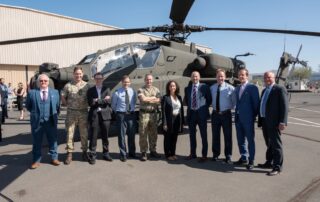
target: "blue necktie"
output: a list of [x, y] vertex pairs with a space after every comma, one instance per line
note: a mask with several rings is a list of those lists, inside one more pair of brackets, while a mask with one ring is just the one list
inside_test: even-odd
[[267, 101], [270, 91], [270, 87], [267, 87], [264, 93], [264, 94], [261, 105], [261, 117], [265, 117], [266, 105]]

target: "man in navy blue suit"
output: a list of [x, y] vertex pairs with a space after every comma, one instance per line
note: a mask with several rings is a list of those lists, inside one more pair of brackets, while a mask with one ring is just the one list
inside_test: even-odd
[[58, 91], [49, 87], [49, 79], [47, 75], [41, 74], [38, 78], [40, 88], [29, 91], [27, 98], [26, 108], [30, 113], [31, 132], [33, 139], [33, 146], [32, 150], [33, 156], [33, 162], [30, 169], [35, 169], [40, 166], [41, 154], [41, 148], [43, 135], [46, 134], [48, 142], [49, 148], [49, 153], [51, 156], [51, 164], [57, 166], [61, 164], [58, 160], [57, 145], [57, 130], [58, 114], [60, 106], [60, 100]]
[[246, 165], [247, 170], [251, 170], [254, 168], [255, 146], [255, 139], [254, 141], [255, 135], [254, 124], [256, 117], [258, 113], [259, 105], [259, 93], [258, 89], [255, 85], [248, 82], [249, 73], [247, 69], [241, 69], [238, 73], [238, 78], [241, 84], [241, 85], [237, 86], [235, 90], [236, 101], [235, 118], [235, 123], [239, 150], [241, 157], [235, 164], [240, 165]]
[[198, 71], [193, 71], [191, 77], [192, 84], [185, 88], [185, 96], [184, 100], [188, 107], [187, 110], [187, 122], [189, 126], [190, 134], [190, 141], [191, 149], [190, 154], [187, 158], [188, 161], [197, 157], [196, 152], [196, 145], [197, 147], [196, 138], [196, 126], [199, 126], [200, 133], [202, 141], [202, 156], [199, 160], [199, 162], [205, 162], [207, 159], [208, 146], [207, 135], [207, 120], [209, 113], [209, 106], [211, 103], [211, 95], [209, 87], [206, 84], [200, 83], [200, 75]]

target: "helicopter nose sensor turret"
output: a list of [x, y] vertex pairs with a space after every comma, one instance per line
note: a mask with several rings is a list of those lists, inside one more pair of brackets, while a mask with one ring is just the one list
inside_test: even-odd
[[207, 64], [205, 59], [199, 56], [198, 57], [194, 59], [193, 64], [194, 69], [196, 70], [200, 70], [206, 67], [206, 63]]

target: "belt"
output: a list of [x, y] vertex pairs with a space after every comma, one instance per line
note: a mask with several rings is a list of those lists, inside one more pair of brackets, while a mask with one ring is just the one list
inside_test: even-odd
[[118, 111], [115, 113], [122, 114], [127, 114], [125, 115], [131, 114], [135, 114], [134, 110], [133, 112], [124, 112]]
[[156, 110], [150, 110], [140, 109], [140, 112], [145, 113], [156, 113]]
[[213, 110], [212, 113], [214, 114], [225, 115], [223, 114], [231, 113], [231, 110], [229, 109], [224, 111], [219, 111]]

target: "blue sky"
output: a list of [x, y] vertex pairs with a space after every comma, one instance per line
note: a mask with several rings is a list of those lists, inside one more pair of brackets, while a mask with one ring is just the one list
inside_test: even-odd
[[[316, 31], [320, 32], [320, 0], [314, 0], [223, 0], [196, 0], [186, 19], [186, 24], [200, 25], [210, 27], [250, 27], [284, 29], [291, 29], [309, 31]], [[320, 37], [297, 36], [278, 34], [249, 33], [239, 32], [227, 32], [210, 31], [201, 33], [194, 33], [187, 40], [205, 45], [211, 48], [215, 53], [231, 57], [235, 55], [247, 52], [251, 52], [257, 55], [244, 58], [242, 58], [246, 63], [249, 70], [253, 73], [257, 73], [278, 68], [280, 56], [282, 55], [285, 38], [286, 44], [286, 51], [295, 56], [301, 43], [304, 46], [300, 55], [300, 59], [308, 61], [308, 64], [317, 72], [320, 68]], [[0, 0], [0, 4], [10, 5], [30, 8], [101, 23], [123, 28], [147, 27], [172, 23], [169, 17], [171, 4], [172, 0], [89, 0], [91, 1], [80, 0]]]

